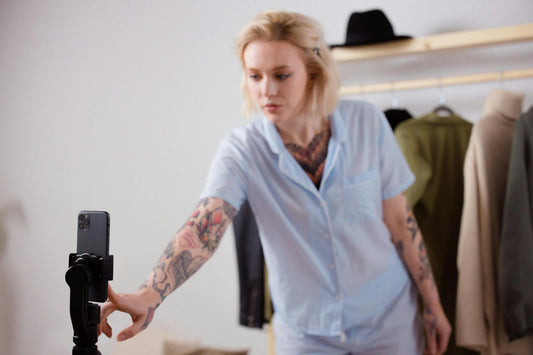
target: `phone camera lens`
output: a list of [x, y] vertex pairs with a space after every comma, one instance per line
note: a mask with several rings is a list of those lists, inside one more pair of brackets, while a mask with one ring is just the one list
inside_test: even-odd
[[90, 223], [90, 218], [88, 214], [80, 214], [78, 220], [78, 225], [79, 229], [86, 231], [89, 229]]

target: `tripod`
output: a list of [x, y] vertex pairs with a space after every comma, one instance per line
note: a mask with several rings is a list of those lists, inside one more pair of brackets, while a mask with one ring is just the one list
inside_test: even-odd
[[[72, 355], [101, 355], [97, 348], [96, 344], [98, 339], [97, 332], [97, 326], [100, 321], [100, 306], [89, 301], [97, 300], [98, 297], [90, 296], [89, 287], [95, 283], [106, 285], [108, 280], [112, 280], [113, 274], [113, 256], [96, 256], [92, 254], [76, 254], [74, 253], [69, 255], [69, 268], [66, 273], [66, 281], [70, 288], [70, 314], [74, 332], [73, 340], [75, 344], [72, 351]], [[107, 293], [107, 289], [105, 288], [105, 296]]]

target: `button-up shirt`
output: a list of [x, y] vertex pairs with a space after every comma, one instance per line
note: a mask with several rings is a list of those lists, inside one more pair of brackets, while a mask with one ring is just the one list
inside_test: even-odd
[[334, 336], [353, 326], [365, 324], [370, 325], [397, 301], [402, 291], [410, 281], [383, 221], [382, 200], [394, 197], [411, 185], [415, 179], [397, 145], [386, 117], [371, 104], [355, 101], [340, 101], [338, 107], [329, 118], [332, 133], [319, 190], [286, 148], [274, 124], [265, 117], [260, 117], [247, 126], [236, 129], [223, 139], [209, 171], [202, 197], [219, 197], [238, 209], [244, 199], [248, 199], [256, 218], [269, 275], [269, 285], [276, 314], [300, 333]]

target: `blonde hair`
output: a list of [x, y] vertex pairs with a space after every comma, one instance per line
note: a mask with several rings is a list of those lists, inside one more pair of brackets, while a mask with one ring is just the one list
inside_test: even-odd
[[[308, 72], [312, 81], [307, 97], [307, 114], [325, 117], [332, 113], [337, 104], [338, 98], [339, 78], [337, 66], [324, 40], [321, 26], [314, 20], [306, 16], [297, 13], [274, 11], [268, 11], [260, 14], [243, 28], [237, 38], [236, 52], [244, 68], [244, 51], [249, 43], [256, 40], [271, 41], [287, 41], [298, 48]], [[247, 117], [256, 109], [246, 87], [246, 75], [242, 77], [241, 88], [244, 99], [243, 110]]]

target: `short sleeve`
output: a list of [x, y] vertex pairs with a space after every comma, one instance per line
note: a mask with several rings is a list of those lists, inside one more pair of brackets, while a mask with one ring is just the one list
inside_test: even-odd
[[382, 199], [386, 200], [396, 196], [404, 191], [414, 182], [415, 178], [408, 165], [398, 145], [391, 128], [383, 113], [377, 110], [376, 115], [378, 116], [380, 133], [379, 134], [379, 146], [380, 166]]
[[200, 198], [213, 197], [221, 198], [238, 210], [246, 197], [246, 161], [244, 151], [239, 144], [239, 141], [232, 133], [221, 141], [217, 152], [212, 162], [208, 172], [204, 189]]

